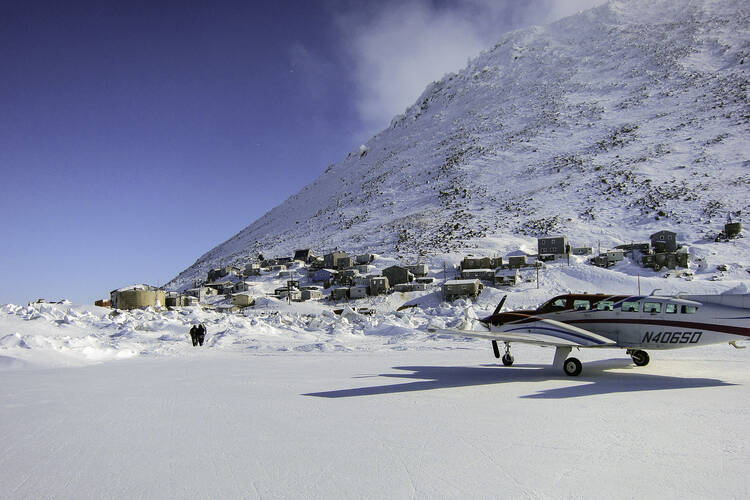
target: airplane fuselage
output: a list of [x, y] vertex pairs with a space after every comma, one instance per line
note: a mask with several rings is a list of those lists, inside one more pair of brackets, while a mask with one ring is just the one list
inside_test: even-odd
[[[484, 320], [492, 332], [529, 335], [542, 334], [546, 337], [554, 335], [572, 342], [588, 342], [588, 347], [618, 347], [632, 349], [660, 350], [705, 345], [750, 339], [750, 309], [664, 296], [638, 296], [575, 294], [568, 294], [551, 299], [535, 310], [497, 313]], [[595, 337], [586, 338], [573, 332], [561, 330], [557, 331], [544, 323], [544, 318], [579, 328], [606, 338], [615, 344], [598, 342]]]

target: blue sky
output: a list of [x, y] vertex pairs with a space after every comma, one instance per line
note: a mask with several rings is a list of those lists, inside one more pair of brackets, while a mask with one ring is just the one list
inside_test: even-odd
[[0, 303], [23, 303], [40, 297], [84, 303], [107, 297], [112, 289], [136, 283], [163, 284], [217, 244], [223, 242], [320, 175], [328, 165], [339, 161], [411, 104], [429, 82], [462, 67], [468, 59], [512, 29], [548, 22], [601, 2], [536, 0], [530, 2], [474, 0], [459, 2], [419, 0], [366, 2], [341, 0], [233, 2], [103, 2], [3, 2], [0, 6], [0, 208], [2, 231], [0, 242]]

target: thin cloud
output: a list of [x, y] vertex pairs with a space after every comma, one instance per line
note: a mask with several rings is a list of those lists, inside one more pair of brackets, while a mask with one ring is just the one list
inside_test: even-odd
[[439, 5], [431, 0], [412, 0], [407, 2], [377, 2], [377, 9], [350, 11], [338, 14], [337, 22], [349, 57], [352, 62], [351, 77], [356, 88], [356, 107], [364, 129], [374, 132], [387, 126], [392, 117], [401, 113], [414, 102], [429, 83], [464, 67], [468, 60], [495, 43], [507, 31], [535, 24], [545, 24], [600, 4], [605, 0], [535, 0], [530, 2], [474, 0]]

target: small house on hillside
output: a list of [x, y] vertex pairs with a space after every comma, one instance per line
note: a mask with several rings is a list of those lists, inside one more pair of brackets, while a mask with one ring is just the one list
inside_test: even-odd
[[236, 293], [231, 296], [231, 304], [236, 305], [242, 307], [246, 307], [254, 305], [255, 300], [253, 296], [247, 293]]
[[418, 278], [427, 276], [428, 272], [428, 266], [425, 264], [415, 264], [413, 265], [409, 265], [405, 266], [408, 271], [411, 272], [414, 276]]
[[205, 302], [205, 299], [209, 296], [213, 296], [218, 294], [218, 291], [214, 289], [209, 287], [204, 286], [202, 287], [198, 287], [187, 290], [184, 294], [195, 297], [200, 303]]
[[318, 282], [322, 282], [334, 279], [338, 275], [338, 271], [331, 269], [319, 269], [313, 273], [311, 277], [312, 281]]
[[462, 261], [460, 266], [461, 270], [472, 269], [494, 269], [502, 265], [502, 257], [465, 257]]
[[474, 279], [475, 280], [448, 280], [443, 285], [443, 295], [446, 301], [452, 301], [459, 298], [475, 298], [480, 294], [483, 287], [482, 283], [478, 280]]
[[515, 285], [519, 282], [520, 278], [518, 269], [501, 269], [496, 271], [495, 276], [495, 284], [500, 285], [507, 286], [511, 286]]
[[495, 277], [495, 269], [463, 269], [461, 272], [461, 278], [465, 280], [477, 279], [482, 280], [494, 281]]
[[414, 276], [407, 268], [400, 266], [395, 265], [384, 269], [383, 268], [382, 275], [388, 278], [388, 284], [392, 287], [398, 284], [411, 282], [414, 278]]
[[678, 247], [677, 242], [677, 234], [671, 231], [663, 230], [650, 235], [651, 244], [656, 253], [667, 252], [672, 252], [676, 251]]
[[518, 256], [512, 256], [508, 257], [508, 262], [507, 267], [513, 269], [518, 269], [527, 266], [527, 255], [520, 255]]
[[215, 281], [221, 278], [229, 276], [240, 276], [241, 270], [234, 266], [225, 266], [225, 267], [213, 269], [209, 270], [207, 277], [209, 281]]
[[343, 258], [348, 257], [348, 253], [339, 251], [335, 251], [328, 254], [324, 255], [324, 267], [330, 269], [339, 269], [338, 261]]
[[385, 294], [388, 292], [390, 284], [388, 278], [384, 276], [370, 276], [370, 282], [369, 286], [370, 290], [370, 294], [374, 296]]
[[259, 264], [255, 263], [250, 263], [245, 266], [244, 275], [247, 276], [256, 276], [260, 275], [261, 268]]
[[367, 264], [371, 263], [374, 259], [375, 258], [374, 254], [366, 253], [364, 254], [360, 254], [355, 257], [356, 264]]
[[305, 263], [308, 263], [314, 259], [315, 257], [311, 249], [299, 249], [295, 251], [294, 260], [301, 261]]
[[554, 237], [550, 237], [538, 238], [538, 255], [540, 259], [554, 259], [559, 258], [565, 255], [570, 251], [566, 236], [556, 236]]

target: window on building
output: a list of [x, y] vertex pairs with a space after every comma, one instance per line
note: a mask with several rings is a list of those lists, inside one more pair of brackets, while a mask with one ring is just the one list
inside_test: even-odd
[[621, 308], [623, 312], [639, 312], [640, 308], [640, 303], [636, 301], [637, 302], [631, 302], [625, 301], [627, 302], [623, 302]]

